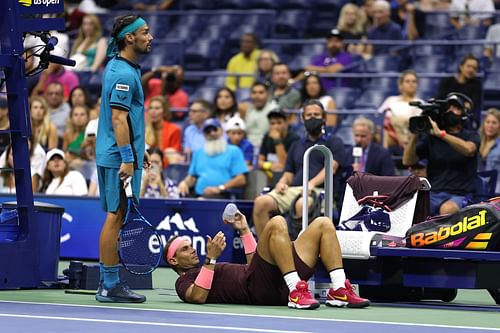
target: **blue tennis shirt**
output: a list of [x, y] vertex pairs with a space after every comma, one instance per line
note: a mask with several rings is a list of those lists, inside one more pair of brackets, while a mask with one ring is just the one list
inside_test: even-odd
[[116, 56], [109, 61], [104, 71], [102, 85], [102, 89], [98, 131], [96, 145], [96, 162], [99, 166], [115, 168], [119, 168], [121, 163], [121, 158], [116, 141], [112, 123], [112, 108], [118, 108], [128, 113], [128, 122], [130, 133], [130, 140], [134, 155], [136, 169], [141, 169], [143, 164], [145, 145], [144, 95], [141, 83], [141, 79], [140, 66], [134, 64], [123, 58]]

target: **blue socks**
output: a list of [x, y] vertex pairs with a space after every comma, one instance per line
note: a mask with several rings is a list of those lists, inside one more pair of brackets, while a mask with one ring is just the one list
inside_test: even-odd
[[120, 281], [119, 274], [119, 269], [120, 265], [110, 266], [106, 266], [102, 263], [100, 263], [100, 281], [103, 285], [105, 289], [111, 289], [115, 287]]

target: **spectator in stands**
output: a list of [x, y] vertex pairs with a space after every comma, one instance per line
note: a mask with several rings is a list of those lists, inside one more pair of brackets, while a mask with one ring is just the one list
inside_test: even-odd
[[62, 140], [66, 126], [66, 122], [69, 116], [71, 110], [69, 104], [64, 101], [64, 88], [62, 84], [58, 82], [55, 82], [48, 85], [45, 95], [45, 98], [49, 107], [49, 116], [51, 121], [56, 127], [59, 142], [62, 146]]
[[[88, 123], [85, 129], [84, 137], [85, 137], [84, 141], [82, 142], [79, 156], [74, 156], [74, 159], [70, 161], [70, 169], [76, 170], [80, 171], [86, 180], [91, 180], [96, 169], [96, 139], [98, 124], [98, 119], [91, 119]], [[90, 186], [89, 189], [90, 192]]]
[[414, 3], [407, 0], [397, 0], [397, 6], [391, 10], [391, 20], [396, 23], [402, 28], [403, 34], [407, 39], [412, 40], [416, 39], [423, 36], [425, 28], [426, 16], [421, 10], [417, 9]]
[[365, 31], [367, 31], [371, 30], [374, 26], [374, 4], [375, 0], [364, 0], [362, 5], [361, 8], [365, 14], [366, 19], [365, 26]]
[[279, 62], [280, 60], [276, 53], [271, 50], [266, 50], [261, 50], [257, 59], [257, 71], [256, 82], [262, 82], [268, 84], [270, 84], [273, 65]]
[[254, 146], [256, 148], [260, 147], [264, 135], [268, 130], [267, 116], [270, 111], [278, 107], [278, 105], [270, 96], [267, 85], [261, 82], [255, 82], [252, 86], [250, 96], [251, 102], [240, 103], [239, 108], [239, 112], [242, 119], [244, 119], [247, 126], [247, 138]]
[[72, 108], [76, 106], [83, 106], [89, 108], [92, 106], [88, 90], [84, 87], [80, 86], [76, 86], [70, 93], [69, 100], [68, 98], [68, 103], [70, 106]]
[[163, 96], [157, 96], [152, 98], [149, 104], [147, 117], [146, 119], [145, 140], [147, 145], [151, 148], [155, 147], [161, 149], [166, 158], [165, 165], [172, 163], [178, 163], [181, 159], [182, 148], [181, 145], [182, 136], [180, 127], [170, 121], [171, 119], [171, 114], [168, 102]]
[[282, 174], [290, 147], [296, 141], [300, 139], [296, 134], [291, 131], [287, 122], [287, 116], [281, 109], [275, 109], [268, 113], [267, 116], [269, 124], [269, 131], [264, 135], [258, 158], [258, 168], [266, 173], [269, 185], [273, 187]]
[[480, 63], [478, 59], [472, 55], [466, 55], [461, 61], [458, 67], [457, 75], [450, 77], [442, 78], [439, 84], [438, 90], [436, 98], [443, 99], [451, 92], [458, 92], [466, 95], [472, 100], [474, 107], [473, 111], [474, 115], [475, 124], [479, 124], [480, 120], [480, 114], [482, 103], [482, 97], [483, 93], [482, 82], [476, 77], [479, 70]]
[[247, 74], [250, 76], [239, 76], [227, 75], [225, 86], [233, 91], [235, 91], [240, 88], [249, 88], [254, 81], [254, 75], [257, 71], [257, 59], [259, 55], [259, 44], [258, 37], [252, 33], [246, 33], [241, 36], [240, 43], [240, 52], [232, 57], [228, 62], [226, 70], [228, 74]]
[[142, 181], [140, 193], [140, 197], [151, 198], [167, 198], [168, 194], [163, 180], [162, 174], [162, 170], [156, 165], [151, 165], [151, 168], [146, 169], [142, 177]]
[[[344, 67], [352, 63], [353, 61], [351, 54], [345, 51], [344, 38], [341, 32], [336, 29], [332, 29], [329, 33], [326, 39], [326, 48], [325, 52], [312, 58], [311, 64], [303, 68], [307, 72], [313, 72], [323, 74], [333, 74], [342, 71]], [[325, 91], [328, 91], [334, 87], [339, 85], [344, 86], [348, 84], [344, 80], [340, 80], [333, 78], [322, 78], [321, 80]]]
[[[36, 141], [36, 137], [31, 136], [28, 141], [28, 145], [30, 157], [30, 165], [31, 179], [33, 192], [38, 192], [40, 189], [42, 179], [45, 167], [45, 157], [46, 155], [44, 149]], [[13, 170], [2, 170], [2, 176], [4, 181], [3, 186], [3, 191], [9, 193], [15, 193], [15, 179]], [[4, 168], [13, 168], [14, 163], [13, 162], [12, 148], [10, 144], [0, 157], [0, 166]]]
[[245, 122], [238, 116], [234, 116], [227, 121], [226, 126], [227, 142], [240, 148], [243, 153], [245, 161], [249, 170], [253, 170], [254, 151], [254, 147], [246, 137], [246, 129]]
[[93, 14], [88, 14], [83, 17], [82, 22], [71, 51], [71, 59], [75, 60], [76, 64], [73, 69], [76, 71], [88, 71], [95, 72], [100, 69], [106, 57], [107, 43], [106, 39], [102, 35], [102, 30], [99, 18]]
[[[497, 170], [499, 177], [500, 175], [500, 110], [493, 108], [488, 110], [480, 129], [480, 136], [481, 142], [479, 150], [480, 154], [479, 159], [479, 171], [490, 170]], [[497, 181], [496, 193], [500, 193], [500, 181]]]
[[74, 159], [80, 156], [81, 147], [85, 138], [85, 130], [88, 123], [90, 119], [89, 109], [85, 107], [81, 106], [77, 106], [70, 111], [69, 120], [66, 127], [64, 135], [63, 146], [63, 150], [66, 151], [66, 162], [69, 163]]
[[[293, 88], [290, 84], [291, 74], [288, 65], [281, 63], [276, 63], [273, 67], [271, 79], [272, 84], [270, 88], [270, 98], [275, 101], [280, 108], [287, 110], [295, 109], [301, 106], [301, 100], [300, 93], [297, 89]], [[294, 115], [290, 115], [288, 120], [290, 124], [295, 124], [297, 121], [297, 117]]]
[[[184, 71], [182, 67], [178, 65], [173, 66], [161, 66], [153, 69], [142, 76], [141, 80], [146, 98], [145, 105], [149, 105], [149, 101], [156, 96], [163, 96], [168, 99], [170, 106], [174, 108], [187, 108], [189, 104], [189, 95], [181, 88], [184, 81]], [[187, 115], [183, 112], [176, 112], [172, 115], [177, 119], [183, 119]]]
[[199, 99], [192, 103], [189, 111], [189, 115], [190, 125], [185, 128], [183, 138], [184, 152], [188, 160], [193, 152], [203, 147], [205, 143], [205, 138], [203, 132], [203, 125], [206, 120], [211, 116], [213, 107], [211, 103], [207, 101]]
[[214, 107], [214, 118], [218, 119], [222, 126], [225, 131], [226, 125], [227, 121], [231, 118], [237, 113], [238, 109], [238, 105], [235, 94], [232, 90], [225, 87], [221, 87], [223, 88], [218, 89], [215, 95], [213, 103]]
[[400, 95], [387, 97], [379, 108], [379, 112], [384, 113], [384, 129], [383, 146], [389, 149], [393, 155], [402, 155], [404, 148], [408, 142], [409, 126], [409, 118], [421, 114], [421, 109], [408, 104], [412, 101], [417, 101], [424, 102], [417, 96], [418, 86], [418, 77], [415, 71], [411, 70], [406, 70], [399, 76], [398, 84]]
[[[0, 131], [5, 131], [9, 129], [10, 125], [8, 113], [8, 104], [7, 99], [0, 97]], [[3, 132], [5, 133], [0, 133], [0, 154], [2, 154], [10, 143], [10, 134], [7, 132]]]
[[[302, 116], [307, 133], [307, 136], [303, 139], [293, 143], [288, 152], [284, 172], [282, 176], [272, 191], [268, 194], [262, 195], [256, 198], [253, 210], [253, 219], [258, 237], [262, 233], [271, 213], [279, 211], [280, 214], [284, 214], [294, 208], [297, 221], [301, 220], [302, 210], [302, 199], [296, 200], [296, 207], [291, 207], [292, 202], [302, 193], [303, 161], [303, 157], [306, 150], [313, 145], [320, 144], [327, 146], [331, 150], [333, 157], [333, 175], [344, 164], [345, 158], [345, 154], [343, 142], [336, 136], [324, 134], [324, 126], [326, 119], [326, 113], [321, 103], [317, 100], [311, 100], [304, 103]], [[322, 152], [315, 152], [311, 153], [308, 186], [310, 190], [319, 193], [320, 189], [324, 182], [325, 177], [324, 162], [324, 158]]]
[[[373, 141], [375, 130], [374, 122], [364, 116], [358, 116], [354, 121], [352, 127], [355, 147], [351, 148], [349, 154], [345, 157], [349, 160], [345, 163], [352, 165], [353, 171], [357, 172], [368, 173], [380, 176], [393, 176], [395, 172], [395, 166], [390, 153], [388, 150]], [[355, 156], [354, 151], [357, 147], [361, 148], [362, 152], [361, 156]]]
[[86, 181], [82, 174], [75, 170], [69, 170], [69, 165], [65, 159], [65, 155], [63, 151], [57, 148], [49, 151], [46, 156], [47, 160], [46, 168], [43, 177], [42, 190], [45, 194], [60, 195], [72, 195], [81, 196], [89, 194]]
[[492, 20], [495, 10], [495, 8], [493, 0], [452, 0], [450, 7], [451, 14], [450, 15], [450, 22], [457, 30], [462, 28], [467, 25], [488, 27], [492, 24]]
[[[42, 72], [36, 85], [33, 89], [31, 96], [41, 95], [47, 92], [49, 86], [53, 83], [60, 83], [63, 88], [63, 97], [66, 102], [72, 89], [79, 85], [79, 78], [77, 74], [71, 70], [67, 69], [62, 65], [54, 63], [50, 63], [47, 69]], [[66, 53], [62, 51], [50, 53], [57, 56], [66, 57]], [[55, 51], [60, 49], [55, 48]]]
[[[366, 40], [366, 13], [359, 7], [355, 4], [351, 3], [346, 3], [342, 8], [340, 12], [338, 22], [336, 28], [345, 39]], [[351, 43], [344, 46], [349, 53], [362, 55], [364, 52], [365, 44], [357, 44]]]
[[430, 194], [430, 213], [433, 215], [454, 213], [464, 206], [464, 196], [475, 192], [475, 179], [477, 168], [477, 158], [480, 141], [479, 135], [474, 131], [463, 128], [465, 118], [471, 111], [472, 101], [465, 95], [458, 93], [451, 93], [447, 98], [448, 109], [445, 114], [443, 124], [438, 125], [435, 121], [429, 118], [432, 128], [429, 133], [425, 133], [417, 139], [414, 134], [410, 134], [410, 140], [404, 151], [403, 164], [409, 167], [425, 157], [428, 161], [427, 170], [428, 178], [432, 186]]
[[188, 175], [184, 180], [179, 183], [179, 193], [184, 196], [189, 194], [189, 189], [194, 186], [194, 191], [196, 196], [202, 196], [208, 198], [228, 198], [227, 190], [237, 188], [242, 188], [246, 183], [246, 179], [245, 175], [248, 171], [242, 152], [238, 147], [227, 143], [223, 135], [223, 131], [222, 126], [218, 120], [212, 118], [206, 120], [203, 126], [203, 132], [206, 138], [206, 142], [203, 149], [199, 149], [195, 151], [189, 168]]
[[488, 58], [492, 63], [495, 58], [500, 58], [500, 23], [496, 23], [489, 27], [485, 38], [487, 42], [491, 42], [493, 44], [486, 44], [484, 50], [483, 55]]
[[165, 168], [164, 160], [165, 160], [163, 153], [160, 149], [156, 148], [150, 148], [146, 151], [149, 153], [151, 166], [155, 166], [162, 171], [160, 175], [167, 193], [167, 198], [179, 198], [179, 193], [178, 189], [177, 184], [181, 179], [171, 179], [164, 176], [163, 171]]
[[302, 86], [301, 95], [302, 100], [305, 101], [311, 99], [318, 99], [322, 104], [324, 108], [327, 112], [326, 125], [328, 127], [337, 127], [337, 115], [332, 113], [336, 108], [336, 104], [334, 100], [331, 96], [326, 93], [319, 75], [314, 73], [306, 72], [304, 81]]
[[[403, 39], [403, 33], [400, 26], [391, 20], [390, 6], [389, 2], [382, 0], [377, 0], [373, 3], [374, 17], [374, 27], [368, 31], [368, 40], [381, 40], [398, 41]], [[366, 53], [370, 55], [388, 55], [392, 45], [367, 45]]]
[[50, 121], [48, 105], [44, 98], [39, 96], [35, 96], [30, 98], [30, 116], [32, 132], [37, 139], [41, 146], [47, 151], [54, 148], [57, 148], [58, 140], [57, 130], [54, 124]]

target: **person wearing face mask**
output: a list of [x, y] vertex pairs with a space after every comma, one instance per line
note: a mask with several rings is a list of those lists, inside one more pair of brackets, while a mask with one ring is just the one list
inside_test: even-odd
[[469, 97], [460, 93], [451, 93], [446, 97], [447, 109], [443, 116], [442, 124], [438, 125], [435, 121], [429, 118], [432, 126], [431, 130], [417, 138], [414, 134], [410, 134], [409, 142], [404, 151], [403, 158], [403, 164], [407, 166], [413, 165], [422, 159], [427, 158], [427, 177], [431, 184], [430, 198], [432, 215], [449, 214], [456, 212], [465, 205], [464, 198], [467, 194], [476, 192], [474, 182], [477, 170], [478, 149], [480, 145], [480, 139], [478, 133], [464, 128], [463, 124], [468, 118], [473, 107], [473, 103]]
[[[303, 177], [303, 158], [306, 150], [312, 146], [317, 144], [326, 146], [331, 150], [333, 158], [333, 170], [329, 171], [335, 175], [339, 168], [344, 165], [345, 157], [344, 145], [341, 139], [332, 135], [325, 134], [324, 130], [326, 115], [324, 108], [319, 100], [314, 99], [304, 102], [302, 116], [307, 135], [302, 140], [298, 140], [293, 143], [288, 151], [283, 174], [272, 191], [267, 194], [257, 197], [254, 204], [253, 213], [253, 219], [257, 234], [260, 235], [269, 219], [271, 213], [287, 214], [291, 209], [295, 210], [295, 218], [301, 221], [302, 207], [302, 199], [294, 200], [302, 193]], [[323, 152], [315, 151], [310, 155], [309, 162], [309, 177], [308, 188], [318, 194], [323, 186], [325, 176]], [[291, 207], [293, 201], [297, 201], [295, 207]], [[312, 197], [310, 197], [309, 203], [312, 201]]]

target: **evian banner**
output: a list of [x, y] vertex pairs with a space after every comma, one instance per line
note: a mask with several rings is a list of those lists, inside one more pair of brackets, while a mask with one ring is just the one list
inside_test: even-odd
[[[214, 236], [218, 231], [222, 231], [226, 234], [227, 246], [220, 260], [231, 262], [241, 262], [245, 258], [239, 237], [234, 237], [234, 230], [222, 222], [222, 213], [227, 201], [223, 200], [203, 200], [189, 199], [177, 200], [141, 199], [139, 208], [144, 216], [156, 227], [164, 244], [173, 236], [181, 236], [190, 240], [200, 256], [206, 256], [206, 235]], [[100, 231], [105, 216], [98, 198], [46, 196], [35, 196], [35, 200], [49, 203], [64, 207], [65, 211], [62, 218], [61, 229], [61, 248], [60, 257], [71, 259], [85, 259], [98, 260], [98, 243]], [[239, 208], [250, 220], [253, 205], [250, 201], [235, 202]], [[0, 202], [16, 201], [15, 196], [9, 195], [0, 195]], [[145, 251], [159, 251], [159, 245], [151, 241]]]

